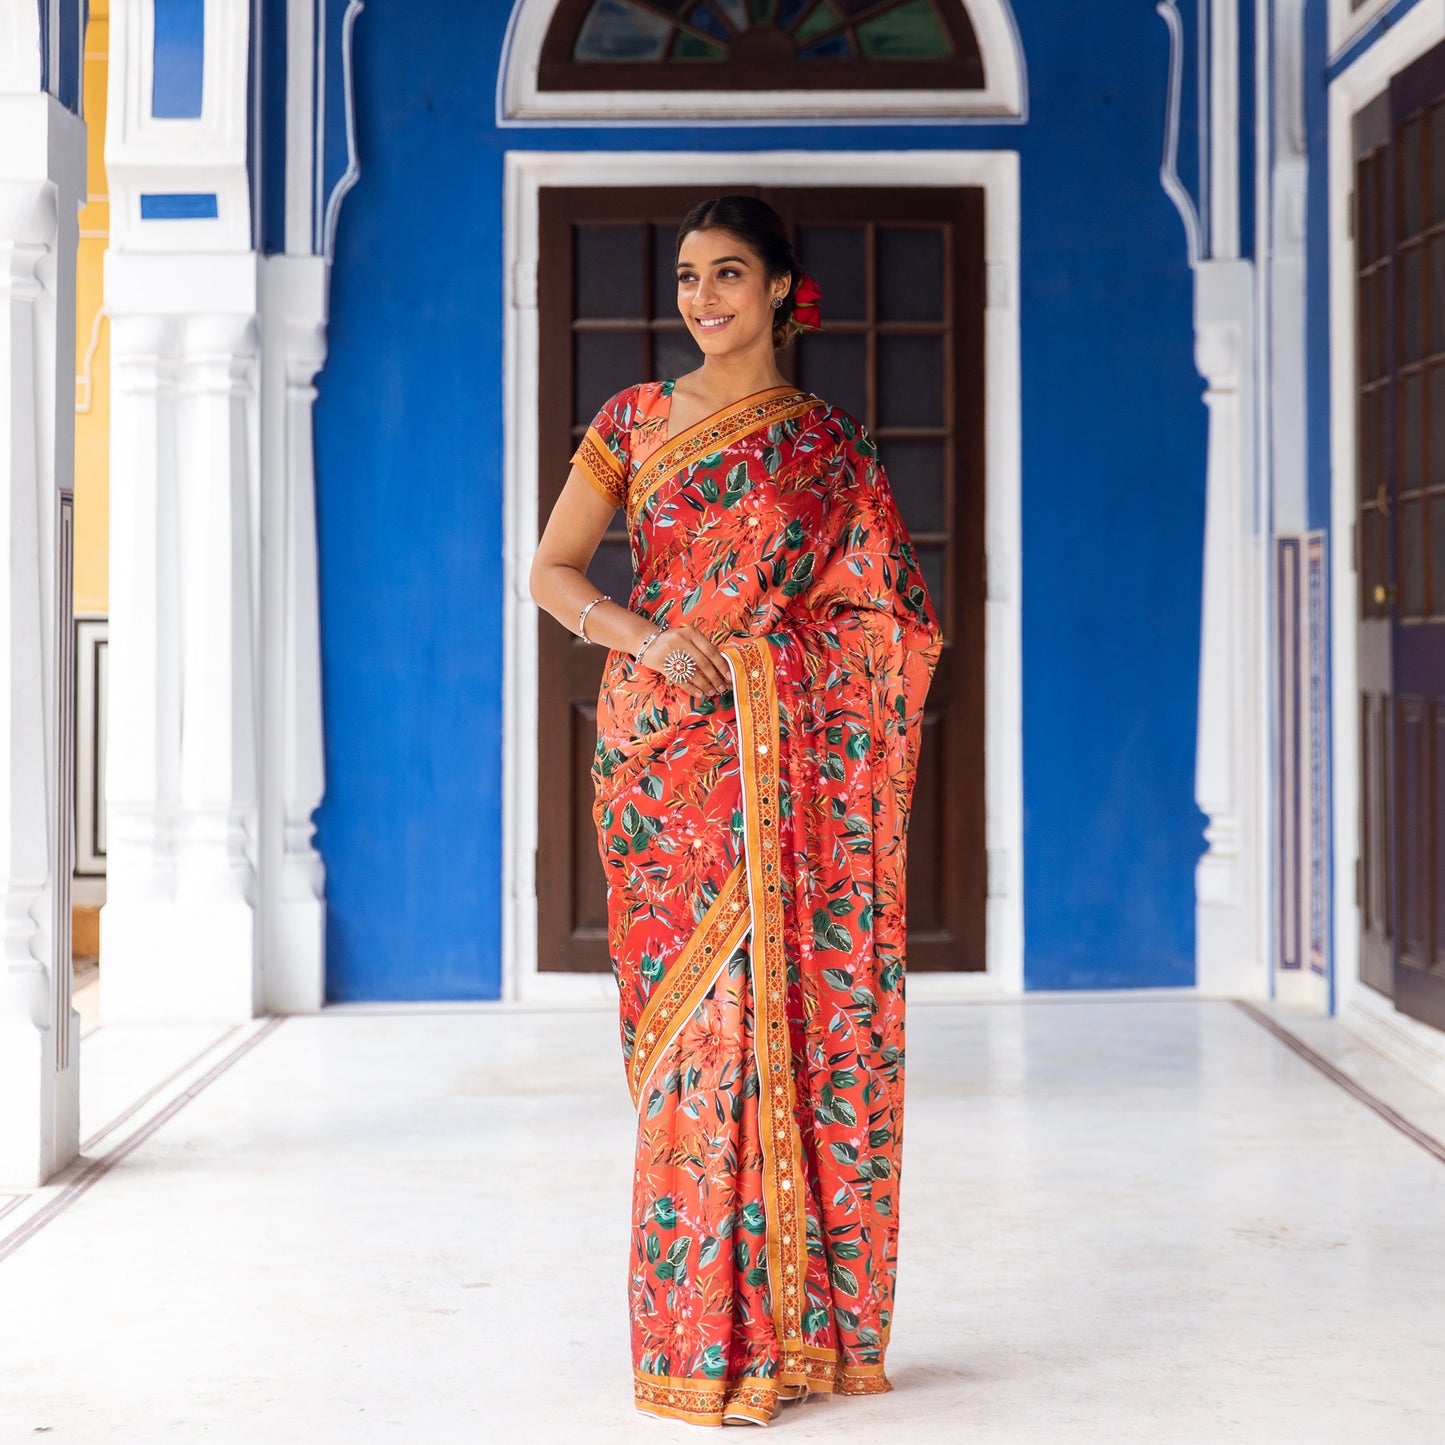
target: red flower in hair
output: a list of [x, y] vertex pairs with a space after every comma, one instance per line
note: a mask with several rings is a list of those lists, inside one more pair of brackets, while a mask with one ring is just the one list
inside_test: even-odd
[[797, 325], [806, 330], [821, 330], [821, 314], [820, 310], [821, 290], [811, 276], [804, 273], [800, 277], [793, 296], [794, 305], [791, 318]]

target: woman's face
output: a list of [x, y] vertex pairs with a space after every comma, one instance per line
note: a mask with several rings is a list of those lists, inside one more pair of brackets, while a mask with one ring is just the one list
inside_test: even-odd
[[677, 260], [678, 308], [697, 344], [707, 357], [740, 352], [764, 343], [770, 353], [774, 310], [771, 297], [787, 294], [789, 278], [785, 276], [770, 281], [760, 257], [735, 235], [719, 228], [691, 232], [684, 238]]

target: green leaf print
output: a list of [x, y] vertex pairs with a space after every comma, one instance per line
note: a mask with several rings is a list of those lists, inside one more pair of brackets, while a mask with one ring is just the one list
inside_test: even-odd
[[639, 780], [639, 788], [655, 801], [662, 798], [664, 790], [664, 785], [661, 779], [651, 773], [644, 773]]
[[783, 584], [782, 589], [785, 596], [794, 596], [804, 591], [811, 584], [813, 568], [817, 555], [811, 550], [802, 554], [792, 568], [787, 581]]
[[761, 1234], [765, 1228], [765, 1218], [762, 1204], [758, 1201], [752, 1201], [745, 1205], [741, 1213], [741, 1222], [744, 1229], [753, 1234]]
[[836, 1097], [832, 1100], [831, 1106], [832, 1112], [838, 1121], [848, 1127], [855, 1127], [858, 1121], [856, 1111], [850, 1102], [844, 1098]]
[[825, 1329], [828, 1322], [828, 1312], [826, 1308], [821, 1306], [815, 1306], [806, 1311], [803, 1318], [802, 1327], [805, 1333], [814, 1334]]
[[722, 1346], [718, 1344], [712, 1344], [702, 1354], [700, 1358], [701, 1369], [705, 1377], [712, 1379], [721, 1379], [726, 1375], [727, 1363]]
[[706, 1236], [699, 1249], [698, 1261], [699, 1267], [705, 1267], [713, 1262], [719, 1255], [721, 1248], [721, 1242], [718, 1237]]
[[843, 1260], [857, 1260], [863, 1256], [863, 1249], [856, 1242], [837, 1242], [830, 1247], [830, 1253], [834, 1259]]
[[853, 939], [846, 927], [833, 919], [827, 909], [816, 909], [813, 916], [814, 945], [817, 950], [831, 950], [851, 953], [853, 948]]
[[845, 751], [850, 759], [859, 760], [867, 756], [871, 747], [871, 736], [867, 731], [859, 729], [852, 732], [845, 747]]
[[765, 1266], [756, 1266], [746, 1272], [745, 1281], [750, 1287], [761, 1288], [767, 1283], [767, 1270]]
[[675, 1240], [669, 1248], [667, 1258], [674, 1267], [681, 1265], [686, 1259], [690, 1251], [692, 1243], [691, 1237], [682, 1237]]
[[642, 817], [633, 803], [628, 803], [624, 808], [622, 816], [622, 828], [628, 835], [635, 835], [640, 831], [642, 824]]
[[654, 957], [644, 952], [641, 956], [640, 969], [641, 976], [649, 982], [654, 983], [663, 977], [665, 970], [664, 960], [660, 957]]
[[851, 1332], [857, 1331], [859, 1327], [859, 1318], [856, 1314], [841, 1307], [834, 1307], [834, 1315], [837, 1326], [840, 1330], [845, 1330]]
[[649, 1231], [646, 1237], [645, 1251], [648, 1263], [654, 1263], [660, 1258], [661, 1250], [659, 1237], [655, 1232]]
[[842, 1264], [835, 1261], [830, 1265], [830, 1276], [835, 1287], [846, 1294], [856, 1298], [859, 1291], [859, 1286], [857, 1278], [852, 1271]]
[[857, 1164], [858, 1154], [856, 1147], [844, 1141], [835, 1141], [829, 1146], [835, 1159], [839, 1164], [851, 1167]]
[[708, 502], [715, 503], [719, 500], [720, 492], [716, 480], [710, 476], [705, 476], [699, 488]]
[[675, 1227], [677, 1219], [675, 1205], [671, 1196], [661, 1196], [653, 1205], [653, 1217], [660, 1228], [669, 1229]]
[[730, 507], [749, 490], [746, 462], [739, 462], [729, 472], [725, 480], [725, 490], [721, 499], [723, 507]]
[[831, 988], [841, 992], [850, 992], [854, 982], [853, 975], [844, 969], [836, 968], [828, 968], [823, 971], [825, 980]]

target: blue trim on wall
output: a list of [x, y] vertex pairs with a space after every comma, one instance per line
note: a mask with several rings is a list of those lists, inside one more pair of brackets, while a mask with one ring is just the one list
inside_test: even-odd
[[204, 55], [204, 0], [154, 0], [154, 57], [152, 115], [157, 118], [194, 119], [202, 115]]
[[216, 219], [218, 215], [218, 199], [216, 193], [156, 193], [140, 195], [141, 220], [177, 220]]
[[1239, 106], [1237, 139], [1239, 163], [1239, 255], [1245, 259], [1252, 259], [1256, 253], [1256, 199], [1257, 169], [1255, 40], [1256, 36], [1255, 0], [1234, 0], [1237, 4], [1239, 43], [1237, 63]]
[[261, 37], [261, 92], [260, 97], [262, 174], [259, 234], [262, 253], [269, 255], [284, 253], [286, 228], [287, 94], [289, 57], [287, 30], [287, 0], [258, 0]]
[[1326, 86], [1378, 41], [1387, 31], [1395, 26], [1418, 4], [1420, 0], [1397, 0], [1342, 46], [1341, 50], [1324, 65], [1321, 70]]

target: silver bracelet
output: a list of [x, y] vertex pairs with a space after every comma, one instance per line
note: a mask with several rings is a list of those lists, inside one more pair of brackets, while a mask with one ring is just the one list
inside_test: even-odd
[[654, 639], [669, 630], [665, 625], [656, 628], [645, 636], [633, 652], [634, 661], [639, 661], [642, 654]]
[[583, 641], [590, 644], [591, 640], [585, 635], [585, 620], [589, 611], [597, 604], [605, 599], [605, 594], [599, 594], [580, 610], [578, 631]]

